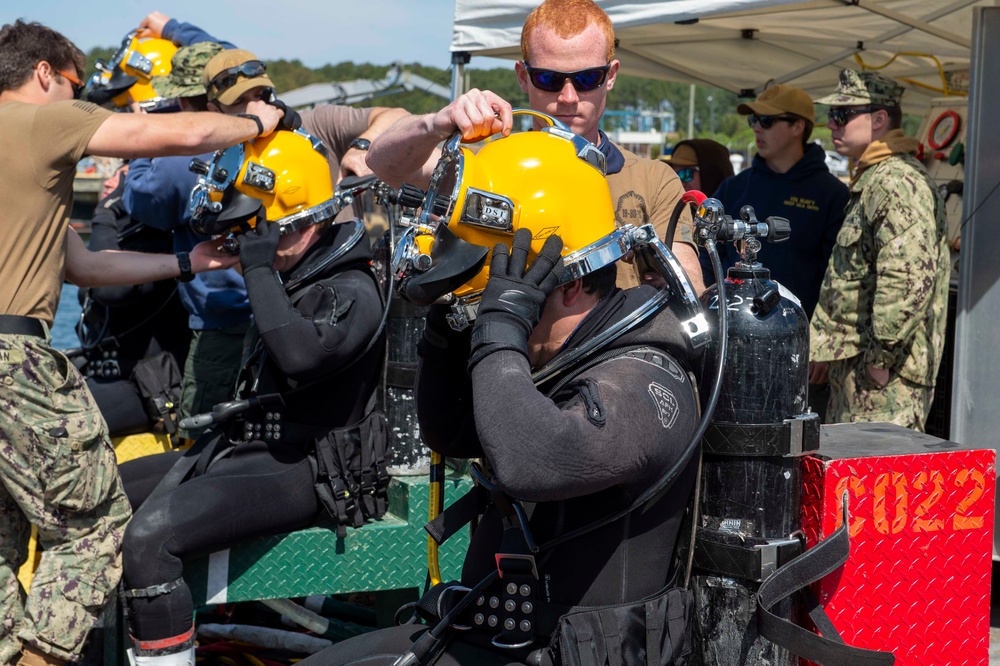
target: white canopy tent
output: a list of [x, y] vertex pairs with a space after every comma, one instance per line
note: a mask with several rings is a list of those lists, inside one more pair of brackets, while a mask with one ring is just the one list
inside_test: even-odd
[[[926, 109], [930, 100], [949, 91], [966, 92], [974, 5], [996, 6], [996, 0], [663, 0], [659, 1], [595, 0], [612, 17], [619, 43], [617, 54], [625, 74], [709, 85], [752, 98], [771, 83], [791, 83], [817, 96], [833, 91], [841, 68], [877, 68], [908, 86], [903, 102], [907, 112], [918, 113]], [[520, 58], [519, 39], [524, 19], [540, 0], [456, 0], [452, 52], [516, 59]]]

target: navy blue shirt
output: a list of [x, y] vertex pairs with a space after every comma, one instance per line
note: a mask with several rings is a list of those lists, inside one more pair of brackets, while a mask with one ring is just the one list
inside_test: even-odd
[[[787, 173], [779, 174], [770, 169], [759, 155], [754, 156], [751, 168], [723, 181], [714, 197], [721, 201], [727, 214], [737, 219], [741, 207], [748, 204], [752, 206], [758, 219], [762, 221], [770, 216], [787, 217], [791, 226], [791, 235], [787, 241], [775, 244], [763, 242], [757, 260], [771, 272], [771, 278], [782, 284], [798, 297], [807, 315], [811, 318], [817, 302], [820, 288], [838, 232], [843, 222], [846, 206], [849, 200], [849, 188], [830, 173], [825, 163], [825, 152], [819, 145], [810, 143], [803, 157]], [[720, 249], [725, 269], [732, 266], [738, 258], [732, 244]], [[715, 284], [715, 279], [705, 252], [700, 255], [706, 285]]]
[[[132, 217], [150, 227], [173, 232], [174, 252], [190, 251], [197, 243], [207, 239], [189, 228], [190, 217], [187, 207], [191, 192], [198, 177], [188, 169], [192, 157], [160, 157], [153, 159], [143, 158], [131, 160], [122, 200], [124, 207]], [[194, 330], [211, 330], [225, 328], [250, 321], [251, 310], [243, 277], [233, 269], [198, 273], [192, 281], [178, 284], [178, 293], [189, 315], [189, 327]], [[180, 46], [208, 41], [217, 42], [227, 49], [236, 48], [232, 43], [219, 40], [194, 25], [171, 19], [164, 27], [162, 37]], [[197, 157], [210, 162], [213, 154], [207, 153]]]

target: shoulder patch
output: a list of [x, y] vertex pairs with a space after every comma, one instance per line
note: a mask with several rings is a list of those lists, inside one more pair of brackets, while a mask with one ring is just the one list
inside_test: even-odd
[[97, 105], [93, 103], [83, 100], [75, 100], [72, 105], [74, 107], [92, 114], [101, 108]]
[[679, 411], [679, 406], [676, 398], [672, 392], [666, 387], [654, 382], [648, 385], [648, 390], [656, 406], [659, 418], [664, 428], [667, 429], [672, 428], [677, 418]]

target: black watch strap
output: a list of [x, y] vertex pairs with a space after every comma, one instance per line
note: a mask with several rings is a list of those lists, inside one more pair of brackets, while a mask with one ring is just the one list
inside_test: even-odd
[[191, 282], [194, 278], [190, 258], [188, 252], [177, 252], [176, 255], [181, 274], [175, 279], [180, 282]]
[[257, 133], [256, 137], [260, 137], [264, 132], [264, 128], [262, 122], [258, 116], [250, 114], [240, 113], [235, 116], [252, 120], [256, 123], [257, 129]]
[[370, 140], [364, 138], [358, 137], [353, 140], [349, 145], [350, 148], [354, 148], [363, 151], [367, 151], [370, 147]]

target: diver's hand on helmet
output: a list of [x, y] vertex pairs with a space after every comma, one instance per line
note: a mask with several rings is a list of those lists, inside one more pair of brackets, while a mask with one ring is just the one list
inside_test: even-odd
[[501, 243], [494, 247], [490, 262], [490, 275], [481, 299], [472, 336], [469, 370], [490, 353], [506, 349], [518, 351], [528, 357], [527, 338], [539, 321], [546, 299], [559, 286], [564, 267], [561, 251], [564, 243], [557, 235], [549, 236], [534, 261], [527, 267], [527, 261], [532, 235], [530, 230], [522, 228], [515, 233], [511, 250]]
[[470, 89], [432, 117], [432, 128], [443, 141], [456, 132], [460, 133], [464, 142], [478, 141], [497, 133], [502, 133], [505, 137], [510, 134], [513, 122], [512, 107], [508, 102], [491, 91], [481, 91], [477, 89]]
[[248, 103], [245, 112], [246, 115], [252, 115], [260, 119], [263, 130], [259, 136], [266, 136], [272, 133], [276, 129], [283, 119], [283, 111], [269, 103], [261, 100], [255, 100]]
[[254, 229], [240, 235], [240, 246], [239, 261], [245, 274], [258, 267], [266, 267], [272, 270], [280, 238], [280, 225], [264, 220], [259, 220]]
[[285, 130], [295, 130], [301, 128], [302, 122], [300, 114], [294, 109], [288, 106], [280, 99], [274, 98], [268, 103], [284, 112], [278, 127]]
[[162, 38], [163, 30], [166, 24], [172, 18], [161, 12], [155, 11], [145, 17], [139, 24], [139, 32], [138, 36], [141, 38]]
[[231, 268], [237, 264], [238, 257], [223, 250], [221, 239], [212, 239], [196, 244], [189, 254], [192, 273], [199, 273], [214, 270]]

